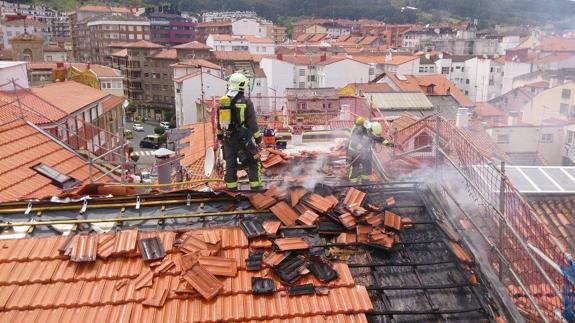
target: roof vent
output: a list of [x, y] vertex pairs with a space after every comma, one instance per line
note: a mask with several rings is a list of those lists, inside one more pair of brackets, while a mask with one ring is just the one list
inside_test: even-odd
[[52, 180], [53, 184], [57, 186], [62, 189], [69, 189], [81, 183], [76, 179], [64, 174], [49, 166], [41, 163], [31, 167], [31, 168], [40, 174]]

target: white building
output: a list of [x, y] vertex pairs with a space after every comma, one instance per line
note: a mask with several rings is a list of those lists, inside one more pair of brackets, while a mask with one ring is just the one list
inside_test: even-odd
[[206, 45], [210, 46], [216, 51], [247, 51], [251, 54], [266, 54], [273, 55], [275, 52], [275, 44], [272, 39], [265, 37], [259, 37], [247, 35], [243, 36], [220, 34], [210, 34], [206, 40]]
[[415, 75], [419, 73], [419, 56], [401, 55], [395, 55], [390, 52], [385, 56], [353, 56], [353, 59], [366, 64], [373, 66], [373, 72], [370, 72], [370, 77], [369, 81], [381, 74], [387, 72]]
[[271, 36], [267, 34], [268, 27], [273, 25], [270, 21], [252, 18], [242, 18], [232, 22], [232, 34], [235, 35], [251, 36], [262, 37], [266, 37]]
[[301, 55], [278, 55], [277, 57], [271, 58], [263, 58], [260, 65], [267, 77], [268, 86], [276, 91], [278, 95], [283, 96], [286, 88], [308, 88], [343, 87], [350, 83], [367, 83], [370, 79], [370, 65], [361, 61], [350, 58], [324, 55], [311, 55], [307, 56]]
[[27, 62], [9, 61], [0, 61], [0, 84], [7, 84], [0, 88], [0, 91], [10, 91], [14, 90], [13, 85], [9, 83], [14, 80], [17, 85], [24, 88], [28, 88], [30, 87], [27, 70]]
[[[202, 115], [203, 115], [200, 104], [203, 90], [204, 100], [212, 99], [217, 100], [220, 96], [225, 95], [227, 86], [226, 81], [220, 76], [221, 71], [215, 69], [201, 67], [203, 69], [191, 68], [191, 73], [182, 76], [176, 76], [176, 72], [174, 72], [174, 82], [176, 110], [176, 122], [178, 126], [204, 121]], [[174, 68], [174, 71], [178, 70], [179, 75], [186, 71], [186, 67]], [[209, 120], [208, 112], [205, 112], [204, 117]]]
[[52, 35], [49, 27], [47, 24], [31, 19], [16, 19], [18, 20], [6, 21], [2, 21], [3, 44], [3, 48], [8, 49], [12, 48], [9, 41], [10, 39], [26, 32], [33, 35], [37, 36], [44, 40], [45, 44], [52, 40], [51, 39]]

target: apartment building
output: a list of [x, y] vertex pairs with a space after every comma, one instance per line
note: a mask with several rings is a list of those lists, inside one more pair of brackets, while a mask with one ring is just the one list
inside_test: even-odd
[[264, 37], [260, 37], [249, 35], [235, 35], [213, 34], [208, 36], [205, 44], [211, 47], [216, 51], [247, 51], [251, 54], [256, 54], [271, 55], [275, 53], [275, 43], [272, 39]]
[[232, 35], [232, 21], [214, 21], [212, 22], [208, 22], [198, 23], [196, 26], [196, 40], [200, 42], [206, 43], [207, 38], [211, 34], [223, 34]]
[[180, 11], [172, 7], [158, 6], [160, 7], [154, 7], [146, 8], [145, 16], [150, 20], [151, 41], [166, 46], [172, 46], [187, 43], [195, 40], [195, 27], [196, 23], [193, 19], [182, 16]]
[[111, 53], [110, 46], [114, 42], [123, 42], [128, 43], [143, 40], [150, 40], [150, 21], [145, 17], [137, 16], [130, 14], [112, 13], [88, 18], [78, 23], [78, 33], [79, 37], [77, 41], [74, 45], [74, 52], [76, 60], [82, 62], [102, 64], [109, 64], [108, 58]]
[[44, 43], [48, 43], [52, 39], [52, 35], [50, 27], [45, 23], [33, 19], [27, 18], [25, 19], [20, 19], [6, 20], [6, 19], [1, 22], [2, 28], [3, 48], [8, 49], [12, 48], [9, 40], [26, 32], [27, 33], [33, 35], [43, 40]]

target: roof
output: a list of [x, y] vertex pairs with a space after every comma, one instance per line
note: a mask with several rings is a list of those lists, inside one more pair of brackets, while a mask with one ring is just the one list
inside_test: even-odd
[[[533, 61], [534, 64], [539, 64], [539, 65], [555, 63], [556, 62], [560, 62], [568, 60], [573, 59], [575, 60], [575, 54], [565, 53], [557, 53], [537, 58], [536, 57]], [[572, 51], [575, 52], [575, 49]]]
[[127, 21], [134, 22], [143, 22], [143, 25], [149, 25], [149, 19], [144, 16], [137, 16], [133, 14], [119, 13], [108, 13], [100, 15], [85, 18], [80, 22], [85, 23], [89, 25], [96, 24], [102, 22], [106, 25], [106, 22], [123, 22]]
[[[0, 154], [0, 201], [9, 201], [54, 196], [62, 193], [62, 189], [52, 183], [50, 179], [35, 171], [31, 167], [41, 163], [49, 166], [64, 174], [85, 183], [89, 178], [89, 164], [78, 155], [62, 144], [22, 120], [16, 120], [8, 124], [0, 125], [0, 149], [4, 153]], [[92, 172], [96, 179], [101, 174], [95, 167]], [[0, 124], [6, 119], [0, 115]], [[104, 182], [110, 179], [104, 176]]]
[[508, 115], [504, 112], [504, 111], [493, 105], [487, 102], [477, 102], [473, 111], [474, 112], [480, 117], [503, 117]]
[[517, 166], [510, 166], [506, 167], [506, 174], [511, 180], [516, 188], [522, 193], [537, 194], [563, 194], [567, 193], [571, 194], [575, 193], [575, 167], [551, 166], [525, 166], [519, 165]]
[[173, 67], [194, 67], [198, 65], [202, 66], [203, 67], [214, 69], [221, 69], [222, 67], [209, 61], [202, 59], [187, 59], [171, 65]]
[[124, 13], [129, 13], [133, 12], [133, 9], [126, 7], [115, 7], [105, 6], [91, 5], [87, 5], [79, 8], [75, 11], [82, 11], [103, 12]]
[[287, 88], [285, 91], [288, 98], [292, 97], [303, 98], [313, 98], [322, 97], [338, 98], [338, 96], [335, 88], [312, 88], [308, 89], [304, 88]]
[[162, 49], [153, 53], [153, 54], [149, 56], [154, 59], [164, 59], [177, 60], [178, 58], [176, 49]]
[[9, 41], [43, 41], [43, 38], [34, 34], [30, 34], [30, 33], [25, 32], [21, 34], [20, 34], [9, 39]]
[[177, 49], [211, 49], [211, 47], [203, 43], [197, 41], [193, 41], [188, 43], [180, 44], [172, 47], [170, 48]]
[[419, 58], [418, 56], [394, 55], [390, 57], [386, 56], [364, 56], [354, 55], [353, 58], [358, 61], [368, 64], [370, 63], [390, 65], [401, 65], [410, 62]]
[[575, 250], [575, 231], [574, 227], [575, 221], [575, 196], [571, 195], [552, 195], [540, 196], [528, 195], [529, 201], [535, 210], [535, 213], [540, 220], [549, 228], [551, 232], [571, 255]]
[[350, 83], [338, 91], [338, 94], [344, 96], [355, 96], [362, 95], [365, 93], [374, 93], [395, 92], [388, 84], [384, 83]]
[[280, 60], [296, 65], [325, 65], [341, 61], [348, 58], [342, 56], [322, 55], [283, 55]]
[[507, 152], [507, 154], [511, 160], [511, 165], [526, 166], [546, 166], [547, 162], [543, 156], [538, 152]]
[[2, 21], [2, 25], [7, 26], [19, 26], [38, 27], [43, 28], [48, 26], [47, 24], [37, 20], [29, 18], [25, 19], [5, 20]]
[[201, 22], [196, 25], [196, 28], [211, 27], [230, 27], [232, 26], [232, 22], [230, 21], [212, 21], [210, 22]]
[[64, 82], [58, 82], [38, 87], [33, 87], [30, 92], [43, 100], [55, 106], [69, 114], [72, 114], [91, 104], [95, 103], [103, 99], [109, 95], [108, 93], [93, 88], [73, 81], [68, 81]]
[[63, 48], [56, 46], [47, 46], [43, 48], [44, 53], [45, 52], [65, 52], [67, 51]]
[[372, 93], [367, 96], [369, 101], [373, 102], [374, 107], [385, 110], [428, 110], [433, 109], [433, 105], [422, 92], [391, 92], [389, 93]]
[[112, 95], [102, 103], [104, 113], [118, 106], [119, 105], [123, 104], [125, 98], [119, 96], [113, 95]]
[[539, 81], [541, 82], [536, 82], [527, 84], [522, 87], [537, 88], [548, 89], [549, 87], [549, 82], [547, 81]]
[[164, 46], [145, 40], [141, 40], [139, 41], [126, 43], [123, 47], [128, 48], [133, 48], [138, 49], [142, 48], [153, 49], [159, 49], [164, 48]]
[[122, 57], [127, 57], [128, 55], [127, 49], [124, 49], [117, 51], [111, 54], [111, 56]]
[[[396, 73], [386, 73], [390, 80], [395, 84], [403, 91], [423, 91], [426, 95], [433, 96], [444, 96], [451, 95], [463, 106], [473, 106], [474, 104], [455, 84], [442, 75], [403, 75], [406, 80], [400, 80]], [[428, 89], [430, 85], [433, 85], [433, 92], [429, 94]]]
[[77, 69], [82, 72], [86, 71], [88, 68], [98, 77], [122, 77], [122, 75], [120, 71], [107, 66], [96, 64], [75, 63], [71, 63], [71, 66]]
[[[180, 152], [184, 157], [181, 162], [182, 166], [190, 167], [198, 160], [203, 158], [208, 147], [212, 147], [214, 143], [213, 127], [210, 121], [207, 123], [196, 123], [182, 126], [181, 129], [186, 129], [191, 131], [190, 135], [179, 141], [180, 144], [190, 143], [188, 146], [180, 150]], [[204, 138], [206, 140], [204, 146]]]
[[568, 38], [552, 36], [553, 37], [546, 37], [542, 39], [540, 44], [538, 47], [540, 50], [548, 52], [575, 52], [575, 38]]
[[252, 57], [249, 52], [245, 51], [214, 51], [213, 53], [215, 60], [230, 61], [253, 61]]

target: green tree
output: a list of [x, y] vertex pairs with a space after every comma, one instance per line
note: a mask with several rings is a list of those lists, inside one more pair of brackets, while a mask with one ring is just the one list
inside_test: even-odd
[[140, 157], [141, 156], [132, 153], [130, 156], [131, 159], [134, 163], [134, 171], [132, 172], [136, 173], [136, 163], [139, 161]]
[[160, 136], [164, 135], [165, 133], [165, 129], [163, 127], [159, 126], [158, 126], [154, 128], [154, 133]]

